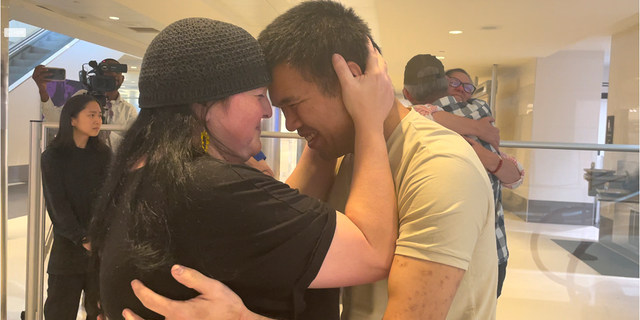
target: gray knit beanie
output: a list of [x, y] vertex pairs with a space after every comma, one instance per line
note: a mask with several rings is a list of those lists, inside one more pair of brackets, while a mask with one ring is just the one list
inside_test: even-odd
[[139, 108], [150, 108], [210, 101], [217, 101], [236, 94], [268, 85], [271, 80], [265, 64], [263, 53], [256, 39], [243, 29], [232, 24], [205, 18], [188, 18], [174, 22], [159, 33], [150, 44], [144, 56], [139, 77]]

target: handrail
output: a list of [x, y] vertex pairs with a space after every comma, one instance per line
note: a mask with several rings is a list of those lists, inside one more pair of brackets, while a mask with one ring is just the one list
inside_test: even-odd
[[21, 50], [21, 49], [25, 47], [33, 40], [48, 31], [48, 30], [44, 29], [40, 29], [17, 43], [12, 47], [9, 50], [9, 55], [10, 57]]
[[[127, 130], [127, 126], [111, 124], [102, 124], [101, 126], [101, 130], [106, 131], [125, 131]], [[59, 123], [57, 122], [42, 122], [43, 129], [55, 129], [59, 128]]]
[[604, 151], [627, 152], [639, 152], [639, 145], [605, 144], [572, 143], [543, 142], [525, 141], [501, 141], [500, 146], [506, 148], [515, 148], [538, 149], [570, 150], [591, 151]]
[[[78, 39], [74, 39], [71, 41], [65, 46], [53, 54], [48, 57], [48, 58], [41, 62], [42, 65], [46, 65], [48, 64], [59, 56], [64, 52], [74, 45], [79, 41], [81, 40]], [[34, 68], [25, 74], [19, 79], [13, 83], [9, 85], [9, 91], [11, 91], [23, 83], [28, 79], [32, 77], [32, 75]]]
[[[500, 147], [509, 148], [543, 149], [566, 150], [595, 151], [605, 151], [628, 152], [640, 152], [640, 146], [636, 145], [606, 144], [569, 143], [544, 142], [522, 141], [500, 141]], [[304, 139], [296, 133], [278, 132], [262, 132], [261, 137], [266, 138]]]
[[[640, 146], [636, 145], [608, 144], [569, 143], [553, 142], [518, 141], [501, 141], [499, 146], [506, 148], [542, 149], [563, 150], [594, 151], [634, 152], [640, 152]], [[303, 139], [304, 139], [296, 133], [290, 132], [274, 132], [262, 131], [261, 138]], [[106, 125], [102, 125], [101, 130], [124, 131], [126, 127], [118, 125]], [[53, 122], [44, 123], [44, 128], [57, 128], [58, 124]]]
[[295, 139], [305, 139], [296, 133], [290, 132], [262, 132], [261, 137], [266, 138], [274, 138]]
[[27, 249], [27, 264], [25, 302], [25, 320], [38, 320], [43, 319], [42, 306], [42, 299], [44, 280], [44, 255], [43, 248], [45, 217], [44, 212], [44, 203], [42, 191], [40, 165], [43, 137], [43, 128], [40, 121], [31, 121], [30, 148], [29, 188], [28, 195], [28, 212]]
[[[7, 320], [7, 314], [8, 272], [7, 268], [8, 230], [7, 226], [8, 220], [8, 145], [8, 100], [9, 92], [8, 88], [9, 82], [9, 73], [8, 38], [3, 36], [0, 40], [0, 320]], [[0, 0], [0, 29], [4, 30], [9, 27], [9, 0]]]
[[[27, 239], [28, 250], [26, 296], [26, 320], [42, 320], [42, 304], [44, 269], [44, 261], [50, 238], [45, 235], [44, 227], [46, 214], [41, 186], [40, 155], [43, 149], [43, 143], [48, 129], [54, 129], [60, 126], [55, 122], [48, 122], [32, 121], [31, 128], [30, 164], [29, 191], [29, 225]], [[572, 143], [502, 141], [501, 146], [507, 148], [524, 148], [567, 150], [639, 152], [639, 145], [619, 145]], [[286, 132], [270, 132], [264, 131], [261, 136], [263, 138], [304, 139], [296, 133]], [[102, 125], [102, 130], [117, 131], [125, 131], [128, 127], [120, 125], [106, 125]]]

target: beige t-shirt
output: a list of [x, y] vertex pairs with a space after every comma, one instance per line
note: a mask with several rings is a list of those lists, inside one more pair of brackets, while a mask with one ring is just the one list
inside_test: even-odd
[[[476, 319], [480, 320], [495, 319], [496, 306], [497, 264], [494, 218], [494, 206], [491, 185], [485, 170], [474, 151], [466, 141], [457, 134], [424, 117], [412, 110], [401, 122], [387, 141], [391, 169], [398, 201], [399, 219], [399, 237], [395, 254], [436, 262], [466, 270], [464, 277], [453, 301], [447, 319]], [[345, 288], [343, 296], [344, 310], [342, 320], [381, 320], [388, 301], [387, 280], [372, 284]], [[341, 163], [328, 202], [338, 210], [343, 211], [348, 197], [353, 169], [353, 155], [346, 155]]]

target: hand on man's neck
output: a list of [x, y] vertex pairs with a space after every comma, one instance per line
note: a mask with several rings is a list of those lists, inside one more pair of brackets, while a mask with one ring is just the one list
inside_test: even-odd
[[403, 119], [409, 114], [410, 110], [405, 107], [398, 99], [394, 99], [394, 105], [384, 123], [384, 133], [385, 139], [389, 139], [389, 138]]

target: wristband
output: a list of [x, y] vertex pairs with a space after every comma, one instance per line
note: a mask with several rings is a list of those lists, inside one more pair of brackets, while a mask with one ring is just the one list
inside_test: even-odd
[[500, 155], [496, 155], [499, 157], [499, 163], [497, 167], [494, 171], [489, 170], [490, 173], [495, 175], [501, 168], [503, 164], [503, 160], [501, 156]]
[[252, 157], [257, 161], [266, 160], [266, 156], [261, 150], [260, 153]]

